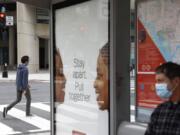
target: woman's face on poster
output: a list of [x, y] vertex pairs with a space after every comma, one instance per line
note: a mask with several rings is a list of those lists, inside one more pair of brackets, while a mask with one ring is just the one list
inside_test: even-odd
[[63, 68], [62, 60], [60, 54], [59, 50], [56, 51], [55, 60], [55, 71], [56, 69], [55, 76], [55, 101], [62, 103], [64, 102], [65, 90], [66, 79], [64, 75]]
[[109, 81], [108, 76], [108, 66], [107, 62], [104, 62], [109, 60], [107, 58], [102, 56], [101, 53], [100, 53], [98, 57], [97, 66], [97, 75], [96, 79], [94, 83], [94, 87], [96, 90], [97, 98], [97, 102], [99, 106], [99, 109], [102, 110], [107, 110], [109, 107], [109, 98], [108, 93], [109, 89], [108, 82], [109, 84], [108, 79]]

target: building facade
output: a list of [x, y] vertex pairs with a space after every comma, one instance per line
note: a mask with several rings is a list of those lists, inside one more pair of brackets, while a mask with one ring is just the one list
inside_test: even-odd
[[[8, 64], [9, 70], [15, 70], [17, 66], [17, 65], [21, 63], [21, 57], [24, 55], [28, 55], [30, 58], [29, 68], [31, 73], [39, 72], [39, 70], [44, 69], [48, 69], [49, 67], [49, 15], [49, 11], [44, 9], [39, 9], [30, 5], [25, 4], [20, 2], [14, 2], [16, 1], [12, 2], [7, 2], [1, 3], [1, 10], [5, 7], [6, 11], [3, 11], [5, 15], [5, 18], [4, 25], [0, 27], [1, 32], [0, 33], [0, 63], [1, 67], [6, 63]], [[7, 26], [6, 22], [7, 24], [6, 16], [10, 16], [13, 17], [13, 25]]]

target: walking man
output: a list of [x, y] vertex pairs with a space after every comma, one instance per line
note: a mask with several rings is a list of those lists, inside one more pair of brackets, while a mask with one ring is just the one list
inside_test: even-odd
[[15, 101], [10, 104], [6, 107], [4, 108], [3, 113], [3, 118], [5, 118], [7, 114], [8, 111], [18, 103], [20, 102], [23, 94], [25, 95], [27, 100], [26, 103], [26, 116], [32, 116], [32, 114], [30, 114], [30, 110], [31, 98], [31, 94], [29, 89], [30, 87], [28, 83], [28, 78], [29, 72], [27, 66], [29, 63], [29, 56], [23, 56], [21, 59], [22, 65], [21, 63], [17, 69], [16, 81], [17, 91], [17, 97]]

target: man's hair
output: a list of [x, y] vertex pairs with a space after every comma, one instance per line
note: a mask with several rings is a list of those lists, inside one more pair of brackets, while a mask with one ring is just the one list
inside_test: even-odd
[[24, 56], [21, 58], [21, 62], [24, 63], [29, 61], [29, 56]]
[[165, 63], [157, 67], [155, 71], [156, 71], [156, 74], [158, 74], [162, 73], [163, 74], [171, 80], [172, 80], [176, 77], [180, 77], [180, 65], [177, 64], [172, 62], [169, 62]]

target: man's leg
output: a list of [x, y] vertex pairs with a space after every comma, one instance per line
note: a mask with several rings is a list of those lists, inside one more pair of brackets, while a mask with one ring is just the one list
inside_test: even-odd
[[27, 100], [26, 103], [26, 116], [30, 116], [31, 115], [30, 112], [31, 98], [31, 94], [29, 88], [28, 90], [27, 88], [26, 93], [25, 95]]
[[7, 114], [8, 110], [9, 110], [13, 107], [19, 102], [21, 101], [22, 95], [22, 91], [17, 90], [17, 97], [15, 101], [10, 104], [6, 107], [4, 108], [3, 113], [3, 117], [5, 118]]
[[17, 90], [17, 97], [15, 101], [10, 104], [6, 107], [7, 109], [7, 111], [11, 109], [13, 107], [18, 103], [21, 101], [22, 95], [22, 91]]

